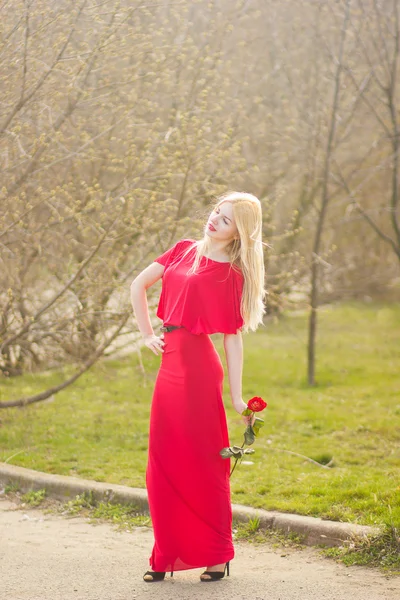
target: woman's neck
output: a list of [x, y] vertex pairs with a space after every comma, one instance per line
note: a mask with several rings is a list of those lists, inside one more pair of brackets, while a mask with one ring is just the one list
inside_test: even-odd
[[218, 261], [225, 262], [229, 261], [230, 257], [225, 250], [228, 244], [210, 243], [208, 251], [206, 250], [208, 258]]

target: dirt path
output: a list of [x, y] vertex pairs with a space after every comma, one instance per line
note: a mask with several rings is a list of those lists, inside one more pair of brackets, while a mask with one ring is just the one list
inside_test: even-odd
[[348, 568], [320, 556], [315, 549], [295, 550], [291, 549], [277, 550], [265, 545], [257, 546], [242, 542], [235, 543], [236, 556], [231, 565], [231, 576], [214, 583], [201, 583], [198, 578], [203, 569], [175, 573], [173, 578], [167, 577], [164, 582], [149, 584], [142, 580], [142, 575], [148, 568], [148, 559], [153, 541], [152, 529], [140, 528], [131, 533], [116, 531], [111, 524], [92, 525], [83, 517], [65, 517], [55, 514], [46, 514], [36, 509], [26, 509], [4, 498], [0, 502], [0, 598], [11, 600], [203, 600], [211, 599], [238, 600], [398, 600], [400, 596], [400, 577], [387, 578], [376, 570], [353, 567]]

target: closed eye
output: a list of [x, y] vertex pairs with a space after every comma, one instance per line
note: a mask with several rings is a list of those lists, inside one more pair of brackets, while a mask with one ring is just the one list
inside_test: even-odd
[[[229, 224], [229, 223], [226, 219], [225, 217], [224, 219], [223, 219], [225, 224]], [[214, 211], [218, 214], [219, 214], [219, 210]]]

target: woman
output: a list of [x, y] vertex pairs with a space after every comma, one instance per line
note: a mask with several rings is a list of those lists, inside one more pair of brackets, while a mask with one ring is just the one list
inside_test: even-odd
[[[232, 537], [232, 513], [230, 497], [230, 460], [221, 457], [220, 450], [229, 445], [226, 417], [222, 398], [224, 371], [220, 358], [209, 335], [216, 332], [223, 333], [232, 404], [240, 415], [246, 407], [242, 394], [242, 375], [243, 353], [241, 331], [255, 330], [262, 321], [265, 295], [261, 205], [256, 197], [247, 193], [231, 192], [218, 198], [207, 222], [202, 240], [182, 239], [160, 256], [137, 276], [131, 286], [132, 305], [145, 345], [157, 355], [161, 353], [161, 365], [156, 379], [151, 406], [148, 461], [146, 473], [146, 483], [155, 541], [149, 563], [153, 570], [145, 572], [144, 581], [162, 581], [168, 571], [207, 567], [200, 577], [201, 581], [214, 581], [229, 573], [229, 562], [234, 556]], [[146, 289], [162, 277], [163, 281], [157, 314], [164, 322], [160, 337], [153, 333], [147, 305]], [[241, 416], [247, 426], [250, 417]]]

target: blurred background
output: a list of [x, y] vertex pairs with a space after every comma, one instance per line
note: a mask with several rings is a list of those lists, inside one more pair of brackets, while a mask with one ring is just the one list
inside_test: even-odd
[[[387, 525], [380, 538], [355, 560], [399, 565], [400, 488], [399, 483], [400, 236], [399, 209], [400, 31], [398, 0], [150, 0], [0, 0], [0, 409], [0, 461], [37, 470], [144, 488], [151, 398], [161, 359], [143, 346], [130, 301], [130, 285], [135, 276], [177, 240], [186, 237], [200, 238], [215, 198], [222, 192], [236, 190], [254, 193], [262, 203], [267, 296], [264, 324], [244, 337], [243, 399], [261, 395], [269, 404], [253, 461], [244, 461], [232, 476], [232, 502], [364, 524]], [[231, 405], [227, 381], [223, 392], [231, 443], [241, 444], [244, 424]], [[155, 334], [161, 324], [155, 313], [162, 281], [146, 291]], [[221, 334], [215, 334], [215, 342], [227, 373]]]
[[[71, 362], [88, 363], [99, 355], [132, 348], [137, 331], [129, 301], [129, 284], [139, 271], [182, 236], [199, 238], [216, 194], [230, 190], [242, 190], [258, 195], [263, 205], [263, 239], [271, 246], [265, 250], [268, 296], [267, 315], [280, 315], [285, 309], [305, 309], [332, 302], [350, 300], [398, 302], [400, 288], [399, 129], [399, 10], [397, 0], [309, 1], [302, 0], [128, 1], [4, 0], [1, 5], [0, 200], [0, 374], [7, 377]], [[150, 308], [154, 308], [160, 287], [148, 291]]]

